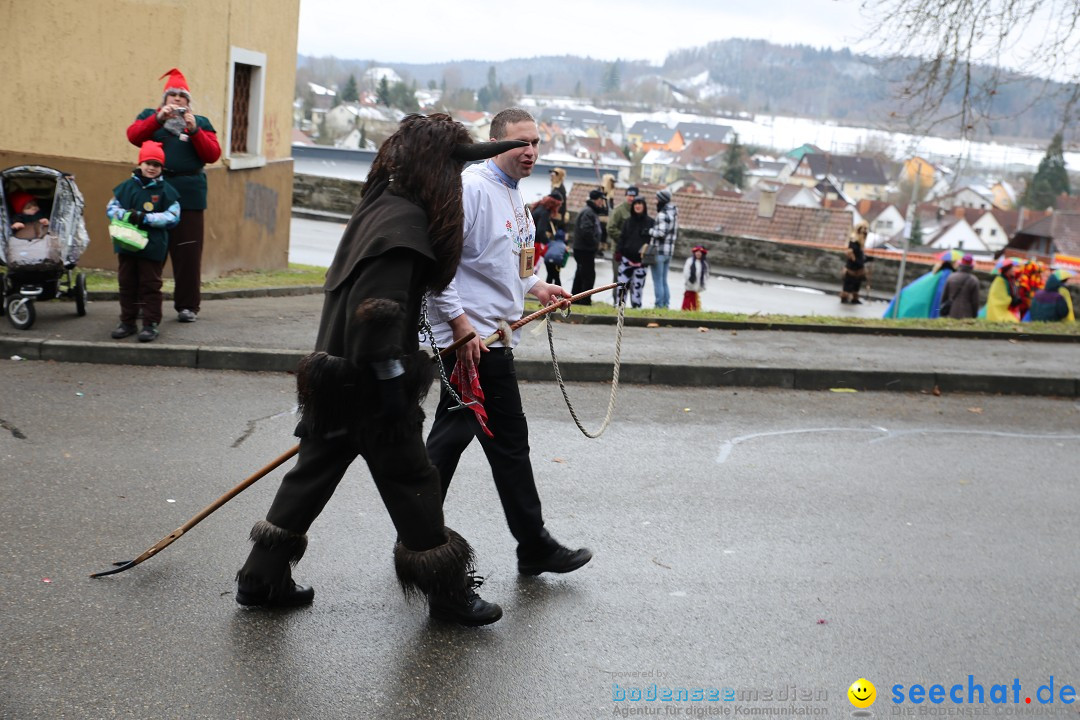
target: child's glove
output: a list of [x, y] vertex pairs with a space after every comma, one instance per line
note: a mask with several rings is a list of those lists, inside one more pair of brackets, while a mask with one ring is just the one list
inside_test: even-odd
[[134, 225], [139, 226], [143, 224], [145, 217], [144, 213], [140, 211], [131, 211], [126, 214], [124, 218], [125, 222], [128, 222]]
[[15, 222], [13, 223], [12, 223], [11, 227], [13, 231], [17, 231], [22, 229], [26, 226], [23, 223], [19, 222]]

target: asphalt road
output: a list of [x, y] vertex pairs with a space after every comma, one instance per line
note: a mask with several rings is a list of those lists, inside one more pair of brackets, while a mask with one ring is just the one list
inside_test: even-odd
[[[878, 685], [877, 717], [895, 713], [890, 687], [940, 683], [1021, 684], [1029, 695], [1053, 676], [1057, 687], [1080, 684], [1074, 642], [1080, 590], [1075, 553], [1080, 534], [1074, 515], [1079, 402], [1020, 397], [621, 387], [613, 425], [599, 441], [577, 432], [555, 386], [528, 383], [523, 389], [548, 527], [566, 544], [590, 546], [597, 554], [592, 564], [566, 577], [518, 578], [511, 541], [482, 455], [474, 445], [463, 460], [446, 504], [447, 521], [475, 544], [486, 597], [502, 603], [507, 615], [489, 628], [470, 630], [436, 624], [401, 598], [391, 567], [392, 528], [362, 465], [355, 466], [310, 534], [310, 547], [295, 575], [317, 587], [314, 606], [286, 613], [241, 611], [233, 602], [234, 576], [246, 553], [246, 534], [268, 506], [282, 471], [255, 485], [156, 557], [122, 575], [91, 581], [86, 574], [134, 557], [292, 444], [293, 380], [287, 375], [0, 361], [0, 502], [5, 512], [0, 528], [0, 718], [599, 718], [646, 710], [685, 717], [799, 706], [834, 717], [852, 712], [846, 688], [861, 676]], [[743, 700], [652, 703], [617, 698], [664, 687], [732, 689]], [[584, 423], [595, 429], [607, 405], [608, 388], [594, 383], [568, 388]]]

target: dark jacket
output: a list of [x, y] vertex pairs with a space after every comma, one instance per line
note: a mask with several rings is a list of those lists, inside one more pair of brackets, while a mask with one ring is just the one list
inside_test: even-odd
[[948, 309], [944, 316], [952, 318], [973, 318], [977, 316], [980, 305], [979, 295], [980, 289], [979, 281], [972, 273], [970, 267], [961, 265], [958, 271], [952, 273], [946, 281], [941, 300], [941, 306]]
[[1066, 300], [1059, 290], [1062, 281], [1052, 274], [1047, 281], [1045, 287], [1034, 294], [1030, 308], [1030, 321], [1062, 321], [1068, 316], [1069, 307]]
[[114, 251], [160, 262], [166, 259], [168, 248], [168, 226], [175, 225], [175, 221], [164, 227], [156, 221], [152, 225], [150, 216], [159, 213], [164, 213], [179, 200], [179, 194], [168, 182], [159, 177], [151, 180], [143, 177], [137, 168], [133, 175], [114, 189], [113, 194], [116, 202], [123, 210], [144, 212], [147, 220], [139, 226], [147, 231], [148, 241], [146, 247], [138, 251], [123, 248], [114, 242]]
[[535, 241], [539, 243], [549, 243], [558, 227], [558, 225], [555, 221], [546, 207], [538, 204], [532, 211], [532, 216], [536, 231]]
[[578, 214], [575, 224], [573, 243], [573, 251], [578, 252], [595, 252], [599, 247], [602, 237], [602, 229], [596, 209], [591, 202], [587, 202], [585, 208]]
[[635, 263], [641, 263], [641, 248], [652, 241], [650, 231], [654, 224], [654, 220], [646, 214], [631, 214], [622, 225], [617, 252], [629, 261]]
[[[424, 417], [419, 405], [433, 378], [433, 365], [419, 348], [417, 329], [422, 300], [431, 278], [436, 256], [430, 242], [426, 212], [420, 207], [385, 190], [373, 198], [366, 198], [359, 206], [346, 229], [328, 274], [315, 352], [304, 359], [296, 372], [302, 412], [297, 434], [301, 436], [328, 436], [337, 432], [382, 433], [419, 427]], [[405, 367], [404, 385], [411, 413], [391, 427], [385, 424], [373, 363], [399, 359]]]

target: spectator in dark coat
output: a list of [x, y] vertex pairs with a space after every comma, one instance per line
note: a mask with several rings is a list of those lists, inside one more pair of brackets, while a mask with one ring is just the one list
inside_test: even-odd
[[[575, 224], [573, 243], [573, 256], [577, 266], [572, 287], [572, 293], [576, 294], [593, 289], [595, 282], [595, 261], [602, 237], [602, 231], [599, 215], [602, 208], [606, 207], [604, 194], [600, 189], [591, 190], [585, 207], [578, 215]], [[591, 296], [578, 301], [578, 305], [591, 305]]]
[[953, 318], [976, 318], [980, 306], [979, 293], [980, 287], [979, 282], [972, 272], [974, 265], [973, 257], [969, 254], [963, 256], [957, 272], [952, 273], [946, 282], [941, 299], [942, 316]]

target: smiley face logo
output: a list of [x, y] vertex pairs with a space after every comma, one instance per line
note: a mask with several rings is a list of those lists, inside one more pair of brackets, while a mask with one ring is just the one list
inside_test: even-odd
[[876, 690], [875, 686], [864, 678], [860, 678], [849, 687], [848, 692], [849, 701], [857, 708], [868, 708], [876, 701]]

